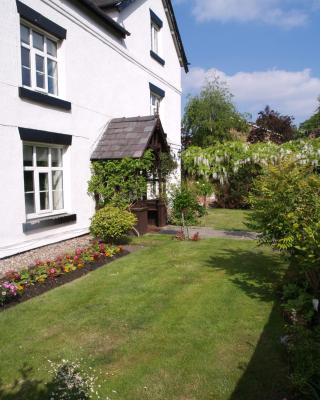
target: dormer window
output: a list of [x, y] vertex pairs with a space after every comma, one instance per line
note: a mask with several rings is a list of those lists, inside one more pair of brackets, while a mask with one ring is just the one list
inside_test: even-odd
[[151, 45], [150, 56], [159, 63], [163, 66], [165, 65], [165, 61], [160, 57], [161, 49], [161, 32], [163, 25], [163, 23], [161, 19], [151, 10], [150, 9], [151, 25]]
[[22, 80], [22, 85], [29, 88], [56, 96], [58, 96], [58, 65], [57, 52], [58, 44], [55, 38], [24, 23], [21, 23], [20, 27], [21, 39], [21, 58]]

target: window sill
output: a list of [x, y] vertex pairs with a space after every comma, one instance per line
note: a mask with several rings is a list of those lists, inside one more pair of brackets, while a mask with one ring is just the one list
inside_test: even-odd
[[165, 65], [165, 60], [164, 60], [159, 56], [154, 51], [150, 50], [150, 56], [159, 63], [163, 66]]
[[60, 215], [56, 215], [47, 217], [43, 217], [27, 221], [23, 224], [23, 232], [26, 233], [36, 230], [40, 229], [47, 228], [72, 222], [76, 222], [77, 218], [77, 214], [58, 214]]
[[19, 87], [19, 97], [21, 98], [30, 100], [39, 103], [47, 105], [68, 111], [72, 110], [71, 109], [71, 103], [67, 101], [38, 92], [23, 87]]

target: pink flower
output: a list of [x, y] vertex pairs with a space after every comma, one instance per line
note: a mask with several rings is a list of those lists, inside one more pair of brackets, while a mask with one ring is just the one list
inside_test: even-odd
[[50, 270], [49, 268], [49, 274], [53, 275], [57, 273], [55, 272], [57, 272], [55, 268], [51, 268]]

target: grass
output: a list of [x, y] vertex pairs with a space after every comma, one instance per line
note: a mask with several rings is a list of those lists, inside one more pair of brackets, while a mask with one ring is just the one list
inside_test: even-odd
[[250, 214], [249, 210], [222, 209], [209, 209], [208, 214], [201, 218], [200, 222], [200, 226], [205, 226], [214, 229], [218, 230], [235, 231], [248, 231], [250, 230], [245, 224], [247, 218]]
[[[116, 261], [78, 280], [0, 313], [0, 375], [2, 382], [1, 399], [45, 400], [45, 396], [32, 379], [47, 380], [47, 360], [84, 358], [87, 365], [102, 372], [100, 378], [102, 399], [145, 400], [267, 400], [285, 397], [287, 371], [279, 341], [282, 330], [282, 320], [275, 301], [274, 286], [280, 282], [285, 266], [270, 249], [258, 248], [255, 242], [220, 239], [211, 239], [198, 242], [177, 242], [164, 235], [151, 235], [136, 241], [145, 245], [144, 249]], [[29, 390], [20, 397], [11, 397], [9, 386], [17, 379], [21, 379], [20, 368], [24, 368], [24, 380]]]

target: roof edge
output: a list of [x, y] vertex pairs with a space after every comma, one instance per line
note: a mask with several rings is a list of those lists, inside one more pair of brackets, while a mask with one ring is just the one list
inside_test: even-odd
[[129, 32], [105, 13], [95, 4], [90, 0], [78, 0], [78, 2], [84, 6], [92, 12], [108, 26], [116, 35], [125, 38], [126, 36], [130, 36], [130, 32]]
[[189, 71], [189, 67], [190, 63], [188, 61], [182, 40], [175, 15], [171, 0], [162, 0], [169, 22], [170, 28], [173, 30], [171, 31], [180, 60], [181, 66], [183, 66], [186, 73], [190, 72]]

